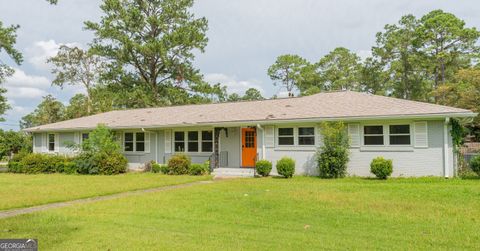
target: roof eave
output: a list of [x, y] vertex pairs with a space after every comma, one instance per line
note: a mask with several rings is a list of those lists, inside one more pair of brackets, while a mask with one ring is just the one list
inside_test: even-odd
[[[227, 121], [207, 122], [183, 124], [159, 125], [129, 126], [108, 127], [114, 130], [118, 130], [139, 129], [139, 128], [148, 129], [177, 128], [209, 126], [241, 126], [255, 124], [269, 124], [274, 123], [279, 124], [297, 122], [302, 122], [306, 123], [311, 122], [334, 121], [363, 121], [367, 120], [400, 119], [441, 119], [449, 117], [452, 118], [466, 118], [478, 116], [478, 113], [469, 112], [440, 113], [430, 114], [415, 114], [385, 115], [363, 116], [350, 116], [328, 117], [307, 118], [287, 119], [274, 119], [256, 120], [234, 121]], [[39, 132], [50, 132], [73, 131], [83, 131], [92, 130], [96, 127], [61, 128], [42, 128], [42, 126], [24, 129], [23, 131], [32, 133]]]

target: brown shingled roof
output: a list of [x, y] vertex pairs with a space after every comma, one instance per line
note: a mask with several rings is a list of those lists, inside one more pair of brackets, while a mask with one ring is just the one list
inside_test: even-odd
[[173, 127], [200, 125], [228, 124], [252, 122], [257, 123], [266, 123], [270, 121], [313, 120], [345, 119], [349, 120], [371, 118], [441, 117], [472, 117], [476, 114], [468, 110], [426, 103], [348, 91], [331, 92], [302, 97], [226, 103], [190, 105], [113, 111], [95, 115], [35, 127], [29, 128], [24, 131], [77, 130], [95, 128], [99, 123], [104, 124], [111, 128], [140, 128]]

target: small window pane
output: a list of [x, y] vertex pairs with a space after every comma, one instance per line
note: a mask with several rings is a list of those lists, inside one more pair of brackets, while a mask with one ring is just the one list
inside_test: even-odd
[[184, 139], [184, 132], [175, 132], [175, 141], [183, 141]]
[[188, 152], [198, 152], [198, 142], [189, 142], [188, 145]]
[[184, 152], [185, 150], [185, 143], [183, 142], [175, 142], [174, 147], [175, 147], [175, 151], [178, 152]]
[[297, 129], [299, 130], [299, 136], [308, 135], [314, 135], [314, 128], [312, 127], [304, 127], [306, 128], [301, 128]]
[[202, 142], [202, 152], [212, 152], [213, 150], [213, 143], [211, 142]]
[[89, 138], [89, 133], [82, 133], [82, 140], [85, 140]]
[[315, 138], [313, 137], [299, 137], [299, 145], [315, 145]]
[[190, 131], [192, 132], [188, 132], [188, 140], [191, 141], [197, 141], [198, 139], [198, 132], [196, 131]]
[[136, 151], [139, 151], [140, 152], [145, 150], [145, 143], [143, 142], [136, 142]]
[[383, 134], [383, 126], [364, 126], [364, 134]]
[[292, 136], [293, 134], [293, 128], [279, 128], [279, 135], [282, 136]]
[[212, 131], [202, 131], [202, 140], [213, 140], [213, 135]]
[[144, 141], [145, 138], [144, 133], [136, 133], [136, 141]]
[[133, 151], [133, 146], [134, 146], [133, 142], [125, 142], [125, 151], [129, 152]]
[[365, 136], [364, 139], [364, 144], [367, 145], [383, 145], [383, 136]]
[[279, 137], [279, 145], [294, 145], [294, 138], [292, 137]]
[[390, 125], [389, 130], [390, 130], [390, 134], [409, 134], [410, 132], [410, 126], [408, 125]]
[[125, 141], [133, 141], [133, 133], [125, 133]]
[[403, 135], [399, 136], [390, 136], [390, 144], [393, 145], [410, 145], [410, 135]]

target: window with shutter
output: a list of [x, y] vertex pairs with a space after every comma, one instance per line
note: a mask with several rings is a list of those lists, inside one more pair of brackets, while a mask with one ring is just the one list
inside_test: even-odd
[[167, 153], [168, 154], [172, 152], [172, 131], [170, 130], [165, 130], [164, 133], [164, 141], [165, 153]]

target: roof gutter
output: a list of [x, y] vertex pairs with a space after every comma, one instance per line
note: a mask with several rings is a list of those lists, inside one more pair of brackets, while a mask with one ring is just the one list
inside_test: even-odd
[[[156, 125], [146, 126], [142, 125], [136, 126], [119, 126], [113, 127], [106, 125], [111, 129], [117, 130], [128, 129], [136, 129], [143, 128], [143, 130], [148, 129], [178, 128], [206, 126], [204, 127], [212, 126], [243, 126], [255, 124], [259, 125], [274, 124], [286, 124], [294, 122], [315, 123], [326, 121], [360, 121], [383, 120], [387, 119], [390, 120], [419, 119], [425, 119], [429, 120], [450, 118], [466, 118], [478, 116], [478, 113], [468, 112], [461, 112], [459, 113], [427, 114], [406, 114], [371, 116], [352, 116], [330, 117], [305, 118], [291, 119], [274, 119], [256, 120], [222, 121], [213, 122], [191, 123], [164, 125]], [[27, 128], [22, 131], [29, 132], [72, 131], [92, 130], [96, 127], [79, 127], [77, 128], [62, 128], [58, 129], [42, 128]]]

